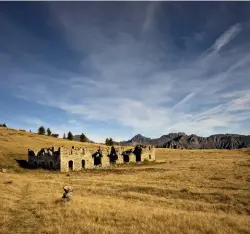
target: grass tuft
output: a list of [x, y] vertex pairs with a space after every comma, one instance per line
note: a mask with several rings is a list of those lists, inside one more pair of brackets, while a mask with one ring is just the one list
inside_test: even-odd
[[[5, 173], [0, 172], [0, 233], [8, 234], [13, 233], [43, 233], [52, 234], [85, 233], [120, 234], [131, 233], [135, 234], [147, 233], [250, 233], [250, 182], [249, 156], [246, 150], [184, 150], [156, 149], [156, 163], [131, 164], [108, 169], [96, 170], [84, 170], [79, 172], [61, 173], [53, 171], [21, 169], [15, 159], [26, 160], [26, 148], [49, 146], [53, 143], [66, 143], [66, 141], [25, 132], [21, 134], [15, 130], [0, 130], [0, 163], [7, 169]], [[63, 188], [66, 184], [74, 188], [71, 202], [63, 202], [61, 198], [63, 193]]]

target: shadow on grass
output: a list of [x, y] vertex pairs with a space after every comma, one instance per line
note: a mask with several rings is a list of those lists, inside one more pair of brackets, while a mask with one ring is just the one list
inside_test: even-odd
[[30, 166], [27, 160], [25, 160], [15, 159], [18, 164], [21, 168], [28, 169], [33, 169], [35, 168], [31, 167], [31, 164]]

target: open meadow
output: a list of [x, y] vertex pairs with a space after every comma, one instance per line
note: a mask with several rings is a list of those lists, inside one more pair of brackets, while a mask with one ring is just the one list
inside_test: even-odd
[[[15, 132], [9, 129], [10, 136], [0, 129], [0, 143], [1, 165], [7, 168], [7, 173], [0, 173], [0, 233], [6, 234], [13, 233], [113, 233], [250, 233], [250, 150], [184, 150], [156, 149], [156, 155], [157, 163], [138, 165], [127, 165], [110, 169], [103, 169], [85, 170], [78, 172], [64, 173], [41, 170], [34, 170], [18, 169], [15, 158], [25, 159], [26, 149], [30, 147], [54, 144], [55, 141], [66, 144], [72, 144], [72, 142], [52, 138], [29, 133]], [[60, 202], [64, 185], [71, 185], [74, 189], [71, 202], [65, 203]]]

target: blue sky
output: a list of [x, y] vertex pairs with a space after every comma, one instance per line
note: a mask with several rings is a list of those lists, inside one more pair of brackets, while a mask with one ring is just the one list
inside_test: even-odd
[[0, 2], [0, 122], [6, 122], [8, 126], [35, 131], [41, 124], [60, 134], [71, 131], [75, 134], [83, 132], [93, 140], [101, 142], [107, 137], [112, 137], [116, 140], [126, 140], [138, 133], [151, 137], [157, 137], [170, 132], [179, 132], [192, 133], [204, 136], [219, 133], [231, 133], [250, 134], [250, 3], [245, 2], [94, 2]]

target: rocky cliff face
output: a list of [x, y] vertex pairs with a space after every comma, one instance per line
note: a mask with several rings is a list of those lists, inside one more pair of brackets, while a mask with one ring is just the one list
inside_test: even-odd
[[178, 132], [180, 133], [172, 133], [164, 135], [159, 138], [153, 139], [145, 137], [139, 134], [134, 137], [130, 140], [121, 142], [118, 144], [123, 145], [134, 145], [138, 144], [145, 145], [150, 144], [156, 147], [160, 147], [178, 149], [234, 149], [245, 148], [250, 147], [250, 136], [233, 134], [222, 134], [214, 135], [207, 137], [201, 137], [193, 134], [191, 135], [187, 135], [184, 133]]

